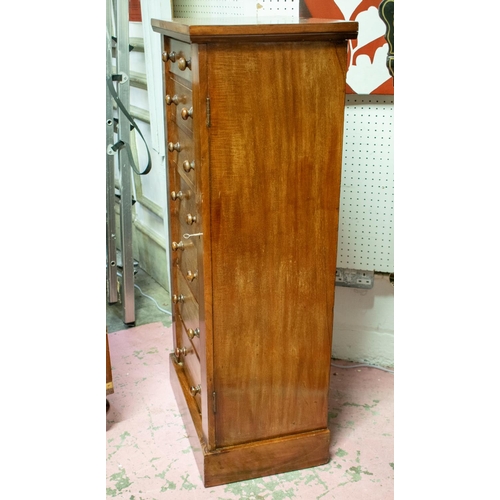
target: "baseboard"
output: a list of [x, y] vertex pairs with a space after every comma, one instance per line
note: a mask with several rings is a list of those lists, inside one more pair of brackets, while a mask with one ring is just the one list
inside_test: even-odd
[[[133, 223], [132, 228], [132, 246], [133, 258], [138, 262], [140, 267], [150, 276], [166, 290], [170, 291], [170, 279], [168, 270], [165, 239], [159, 236], [136, 219]], [[116, 246], [117, 250], [121, 249], [121, 236], [119, 210], [119, 203], [115, 203], [116, 225]]]
[[373, 288], [364, 290], [355, 288], [336, 287], [333, 333], [332, 354], [333, 358], [384, 366], [394, 366], [394, 287], [390, 281], [389, 275], [382, 275], [376, 272]]
[[335, 324], [333, 336], [332, 358], [346, 360], [386, 367], [390, 367], [394, 366], [394, 333], [392, 330], [387, 332], [359, 327], [357, 328], [350, 325]]
[[166, 290], [170, 290], [169, 284], [170, 280], [168, 270], [165, 240], [161, 238], [156, 234], [136, 220], [134, 223], [134, 238], [135, 242], [134, 249], [136, 253], [134, 255], [140, 267]]

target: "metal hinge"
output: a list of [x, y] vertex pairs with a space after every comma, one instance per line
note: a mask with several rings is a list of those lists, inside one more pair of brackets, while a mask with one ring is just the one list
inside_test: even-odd
[[207, 127], [210, 127], [211, 125], [210, 105], [210, 99], [208, 96], [206, 99], [206, 123]]
[[213, 413], [216, 413], [216, 394], [215, 390], [212, 394], [213, 402]]

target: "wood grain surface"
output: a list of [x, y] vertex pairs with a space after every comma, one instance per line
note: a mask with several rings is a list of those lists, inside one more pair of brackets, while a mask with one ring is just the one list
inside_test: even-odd
[[213, 298], [215, 389], [217, 393], [216, 440], [218, 447], [317, 429], [326, 427], [328, 382], [329, 374], [341, 163], [345, 60], [345, 48], [331, 43], [313, 42], [305, 44], [286, 43], [266, 44], [210, 45], [209, 84], [212, 120], [210, 131], [210, 184]]
[[[200, 445], [195, 453], [206, 486], [235, 481], [322, 464], [328, 461], [329, 434], [327, 416], [342, 153], [347, 48], [345, 39], [356, 37], [357, 23], [310, 21], [257, 24], [242, 20], [238, 25], [214, 20], [209, 23], [151, 21], [154, 30], [164, 34], [165, 90], [165, 112], [170, 146], [168, 156], [169, 229], [174, 247], [184, 244], [184, 250], [171, 250], [172, 295], [185, 295], [187, 302], [175, 305], [173, 322], [175, 355], [171, 355], [173, 386], [188, 429], [192, 428]], [[187, 120], [182, 117], [182, 107], [193, 108]], [[188, 328], [197, 329], [198, 337], [189, 339]], [[193, 162], [194, 170], [184, 171], [184, 161]], [[201, 387], [193, 398], [192, 388]]]

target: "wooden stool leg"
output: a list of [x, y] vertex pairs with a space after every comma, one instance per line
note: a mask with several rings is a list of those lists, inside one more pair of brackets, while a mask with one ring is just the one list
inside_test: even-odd
[[[106, 395], [113, 394], [114, 390], [112, 378], [111, 366], [109, 350], [109, 346], [107, 328], [106, 326]], [[106, 398], [106, 412], [108, 412], [110, 405], [108, 400]]]

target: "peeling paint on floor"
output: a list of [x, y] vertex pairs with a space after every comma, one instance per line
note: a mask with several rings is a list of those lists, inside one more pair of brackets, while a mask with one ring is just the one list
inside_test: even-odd
[[168, 356], [172, 349], [171, 330], [160, 322], [108, 334], [115, 392], [107, 397], [111, 406], [107, 414], [106, 447], [106, 497], [124, 500], [198, 500], [202, 499], [233, 500], [337, 499], [346, 500], [390, 500], [394, 497], [393, 398], [393, 375], [373, 368], [349, 369], [335, 369], [336, 375], [331, 377], [328, 419], [331, 435], [331, 461], [322, 466], [209, 488], [204, 488], [169, 382]]

